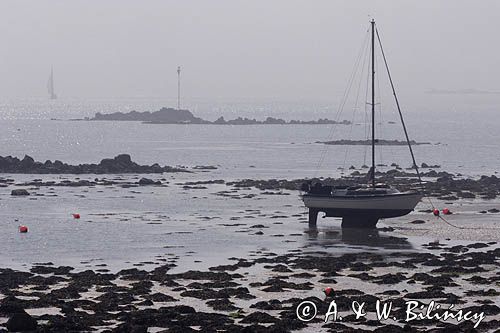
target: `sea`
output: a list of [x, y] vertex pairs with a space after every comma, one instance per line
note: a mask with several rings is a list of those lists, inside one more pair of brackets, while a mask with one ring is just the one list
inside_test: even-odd
[[[370, 163], [370, 147], [323, 145], [321, 141], [346, 139], [361, 140], [369, 136], [369, 111], [364, 104], [342, 108], [340, 98], [323, 101], [297, 100], [186, 100], [185, 105], [194, 115], [212, 121], [223, 115], [227, 121], [240, 116], [262, 120], [269, 116], [289, 120], [316, 120], [320, 118], [351, 121], [352, 125], [179, 125], [81, 120], [98, 112], [156, 111], [162, 107], [176, 105], [175, 101], [158, 98], [83, 99], [79, 98], [13, 98], [0, 100], [0, 156], [32, 156], [36, 161], [59, 160], [68, 163], [98, 163], [101, 159], [127, 152], [136, 163], [191, 167], [203, 165], [217, 166], [215, 170], [157, 175], [105, 175], [107, 179], [137, 180], [142, 177], [162, 179], [163, 187], [122, 188], [118, 186], [26, 188], [33, 194], [26, 198], [12, 197], [9, 192], [17, 185], [0, 188], [0, 266], [27, 270], [33, 263], [48, 262], [84, 269], [102, 267], [114, 270], [132, 266], [155, 267], [155, 259], [167, 257], [177, 261], [179, 270], [202, 268], [227, 262], [229, 256], [244, 257], [255, 251], [285, 252], [300, 247], [322, 247], [334, 252], [361, 250], [374, 247], [380, 250], [394, 246], [388, 239], [395, 234], [359, 235], [352, 237], [343, 233], [336, 219], [320, 219], [318, 234], [308, 232], [305, 210], [297, 192], [283, 190], [281, 195], [267, 195], [256, 189], [242, 189], [243, 194], [257, 194], [252, 198], [237, 198], [219, 195], [233, 188], [224, 184], [207, 185], [205, 189], [190, 190], [183, 187], [183, 182], [221, 179], [225, 181], [248, 179], [290, 179], [320, 177], [339, 177]], [[435, 171], [443, 170], [471, 178], [495, 174], [500, 170], [500, 94], [422, 93], [402, 100], [403, 113], [410, 138], [422, 144], [413, 146], [417, 164], [440, 165]], [[433, 205], [426, 200], [417, 206], [417, 211], [403, 218], [380, 221], [379, 226], [391, 226], [405, 241], [396, 246], [414, 250], [420, 243], [442, 239], [459, 243], [471, 241], [500, 240], [498, 216], [491, 214], [478, 214], [479, 210], [500, 207], [498, 200], [485, 201], [464, 199], [454, 203], [434, 202], [438, 206], [448, 205], [456, 214], [449, 218], [453, 224], [474, 230], [466, 231], [443, 224], [418, 210], [428, 209]], [[376, 118], [377, 138], [404, 140], [404, 134], [396, 107], [377, 103]], [[394, 162], [405, 169], [412, 165], [407, 146], [385, 146], [376, 148], [376, 162], [381, 170], [389, 170]], [[0, 177], [14, 179], [17, 184], [33, 180], [93, 179], [104, 175], [35, 175], [3, 174]], [[267, 227], [259, 237], [251, 227], [261, 224]], [[17, 233], [20, 224], [29, 226], [28, 234]], [[427, 223], [418, 226], [407, 222], [423, 218]], [[71, 213], [80, 213], [81, 219], [73, 219]]]

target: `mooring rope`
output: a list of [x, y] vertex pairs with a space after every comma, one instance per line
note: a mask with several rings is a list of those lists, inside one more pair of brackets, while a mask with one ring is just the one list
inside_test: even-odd
[[[405, 125], [403, 116], [401, 111], [399, 101], [395, 89], [392, 78], [381, 41], [379, 34], [378, 29], [376, 29], [376, 33], [377, 37], [388, 76], [395, 100], [395, 101], [400, 118], [413, 162], [413, 167], [415, 168], [421, 189], [425, 194], [423, 183], [421, 177], [410, 142], [407, 130]], [[464, 227], [458, 226], [450, 222], [440, 215], [435, 215], [440, 219], [448, 225], [458, 229], [466, 230], [479, 229], [475, 227]], [[429, 197], [425, 196], [429, 200], [434, 212], [436, 209], [434, 205]], [[484, 227], [480, 229], [496, 230], [500, 230], [500, 228], [490, 228]]]

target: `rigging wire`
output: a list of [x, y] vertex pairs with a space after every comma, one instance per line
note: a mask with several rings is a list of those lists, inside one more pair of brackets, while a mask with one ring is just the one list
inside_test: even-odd
[[[334, 119], [337, 122], [342, 113], [345, 105], [354, 80], [355, 74], [359, 65], [360, 59], [367, 39], [369, 35], [369, 28], [364, 37], [363, 42], [356, 60], [345, 91], [342, 98], [336, 115]], [[326, 156], [326, 153], [328, 149], [327, 145], [325, 144], [322, 151], [314, 174], [314, 178], [315, 178], [319, 169], [323, 163]], [[335, 130], [335, 123], [331, 127], [329, 135], [327, 140], [331, 140], [334, 134]]]
[[[412, 159], [413, 163], [413, 167], [415, 168], [418, 178], [419, 182], [422, 192], [424, 192], [424, 188], [420, 173], [418, 169], [412, 148], [410, 142], [407, 130], [405, 125], [403, 116], [400, 107], [393, 82], [388, 65], [382, 45], [378, 31], [376, 28], [376, 33], [385, 65], [390, 83], [393, 93], [395, 101], [400, 118], [408, 145]], [[474, 227], [464, 227], [458, 226], [449, 222], [445, 218], [440, 215], [436, 216], [447, 224], [455, 228], [465, 230], [467, 230], [478, 229]], [[436, 209], [429, 196], [426, 197], [433, 208], [433, 210]], [[495, 230], [499, 230], [500, 228], [481, 228], [484, 229]]]
[[[377, 91], [376, 89], [378, 99], [379, 123], [377, 136], [379, 139], [383, 138], [383, 127], [382, 106], [381, 101], [382, 99], [380, 85], [380, 75], [376, 75], [377, 81]], [[383, 157], [382, 146], [379, 145], [378, 149], [379, 155], [379, 159], [380, 163], [383, 163]], [[376, 72], [378, 72], [379, 68], [379, 64], [378, 59], [379, 58], [375, 57], [375, 62]]]
[[392, 78], [385, 55], [380, 38], [378, 31], [376, 28], [376, 33], [379, 44], [388, 76], [389, 80], [395, 100], [395, 101], [400, 118], [403, 128], [406, 139], [410, 152], [412, 159], [414, 169], [415, 168], [421, 187], [423, 188], [420, 174], [411, 145], [406, 127], [399, 103], [396, 93]]
[[[361, 66], [361, 69], [357, 86], [357, 91], [354, 106], [353, 113], [351, 121], [351, 125], [349, 129], [348, 138], [349, 139], [353, 138], [352, 137], [352, 131], [355, 124], [356, 117], [356, 113], [358, 109], [359, 97], [360, 95], [362, 79], [366, 63], [367, 54], [369, 47], [369, 43], [366, 43], [366, 47], [365, 48], [362, 56], [363, 62]], [[343, 170], [344, 168], [345, 170], [347, 157], [350, 146], [346, 145], [343, 166]]]

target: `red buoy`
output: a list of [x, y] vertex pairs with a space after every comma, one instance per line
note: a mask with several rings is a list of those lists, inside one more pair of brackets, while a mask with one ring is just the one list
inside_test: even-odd
[[448, 208], [444, 208], [442, 211], [444, 215], [449, 215], [453, 213], [448, 209]]
[[19, 232], [22, 233], [27, 233], [28, 231], [28, 227], [23, 225], [19, 226]]
[[80, 214], [78, 213], [73, 213], [72, 215], [74, 219], [80, 219]]
[[326, 296], [331, 296], [329, 295], [333, 293], [333, 288], [329, 287], [325, 288], [324, 292]]
[[440, 211], [438, 209], [434, 209], [433, 212], [434, 216], [439, 216], [440, 215]]

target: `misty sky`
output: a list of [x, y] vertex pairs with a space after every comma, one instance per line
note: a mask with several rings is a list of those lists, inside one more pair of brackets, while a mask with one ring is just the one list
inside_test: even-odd
[[225, 100], [244, 99], [268, 99], [273, 100], [316, 99], [327, 100], [344, 89], [358, 51], [369, 24], [369, 14], [376, 19], [396, 83], [405, 94], [415, 91], [420, 93], [431, 88], [446, 89], [473, 88], [500, 92], [500, 43], [500, 1], [427, 0], [423, 1], [365, 1], [219, 0], [135, 1], [113, 0], [76, 0], [46, 1], [0, 0], [0, 98], [47, 96], [46, 85], [51, 65], [54, 66], [56, 93], [62, 97], [101, 98], [116, 97], [159, 97], [176, 98], [176, 67], [181, 64], [183, 71], [183, 95], [189, 98]]

